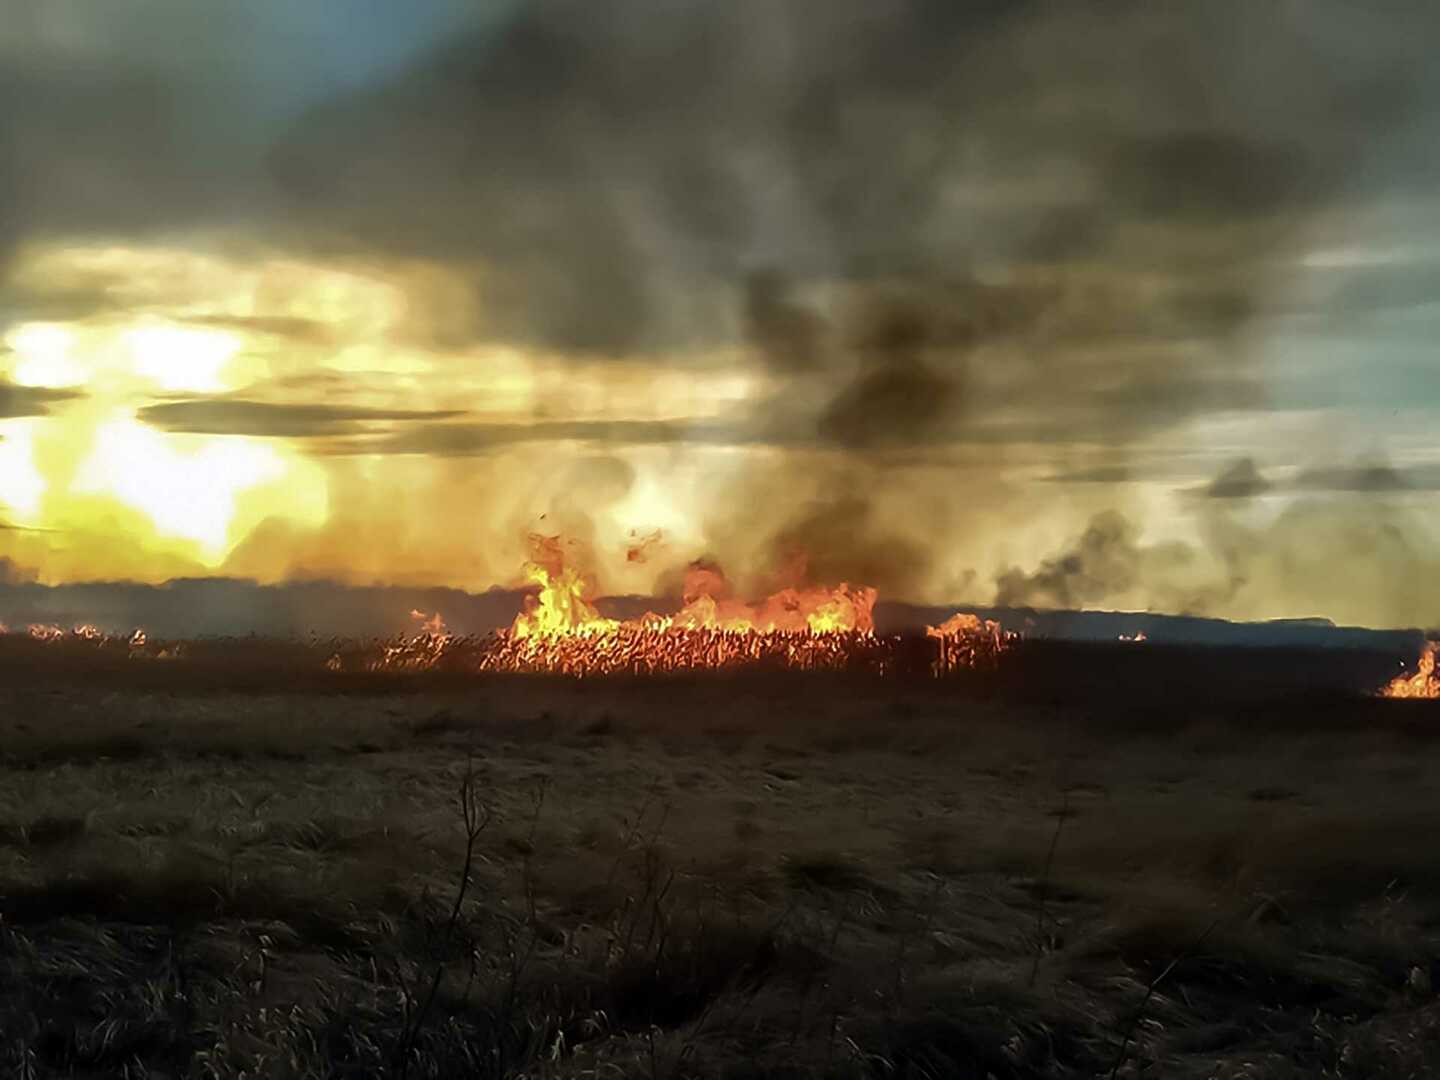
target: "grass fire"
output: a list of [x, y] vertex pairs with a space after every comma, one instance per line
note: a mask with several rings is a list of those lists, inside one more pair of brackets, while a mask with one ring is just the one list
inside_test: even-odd
[[480, 638], [449, 634], [441, 615], [412, 612], [420, 631], [390, 643], [351, 643], [328, 660], [330, 670], [407, 671], [437, 670], [553, 674], [580, 677], [623, 674], [640, 675], [740, 669], [867, 672], [880, 675], [922, 671], [938, 676], [994, 665], [1016, 636], [993, 621], [959, 613], [915, 642], [903, 635], [876, 635], [872, 616], [877, 590], [851, 586], [787, 588], [752, 604], [736, 599], [723, 573], [716, 566], [695, 564], [686, 573], [681, 608], [671, 615], [649, 612], [631, 621], [603, 617], [593, 602], [592, 585], [574, 567], [566, 565], [559, 537], [531, 536], [533, 556], [524, 573], [534, 590], [509, 628]]
[[1440, 1075], [1440, 72], [1438, 0], [1055, 0], [0, 0], [0, 1080], [1419, 1080]]

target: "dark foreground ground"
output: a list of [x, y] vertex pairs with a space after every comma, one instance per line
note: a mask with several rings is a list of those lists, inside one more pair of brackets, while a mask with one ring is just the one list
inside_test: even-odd
[[233, 663], [110, 666], [33, 650], [0, 654], [0, 1076], [1055, 1077], [1414, 1077], [1440, 1075], [1440, 709], [1425, 703], [1369, 701], [1357, 692], [1392, 675], [1397, 658], [1365, 655], [1182, 653], [1122, 646], [1025, 651], [995, 678], [945, 687], [845, 679], [744, 677], [579, 684], [540, 680], [322, 678], [261, 650]]

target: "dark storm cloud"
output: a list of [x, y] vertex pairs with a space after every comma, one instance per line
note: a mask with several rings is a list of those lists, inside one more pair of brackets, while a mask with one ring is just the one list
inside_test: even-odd
[[[261, 177], [205, 150], [253, 133], [253, 104], [233, 92], [233, 51], [255, 44], [241, 16], [183, 22], [197, 36], [196, 63], [63, 63], [41, 51], [10, 65], [0, 203], [18, 230], [118, 231], [243, 217], [287, 243], [438, 258], [468, 274], [480, 303], [456, 336], [521, 341], [576, 354], [674, 354], [743, 336], [777, 374], [823, 383], [805, 422], [839, 445], [867, 446], [962, 426], [995, 403], [972, 371], [975, 350], [1000, 346], [1015, 354], [1008, 404], [1043, 413], [1051, 399], [1088, 394], [1102, 413], [1097, 429], [1118, 441], [1260, 393], [1234, 343], [1307, 213], [1344, 194], [1373, 137], [1401, 126], [1427, 93], [1418, 41], [1435, 20], [1399, 6], [1360, 43], [1347, 5], [1163, 5], [954, 4], [948, 0], [710, 1], [534, 0], [508, 5], [399, 74], [317, 107], [274, 145]], [[869, 359], [850, 327], [890, 304], [903, 322], [928, 305], [929, 338], [895, 375]], [[1097, 381], [1079, 346], [1164, 344], [1193, 338], [1214, 346], [1179, 363], [1165, 355]], [[310, 341], [313, 329], [298, 324], [247, 327]], [[1218, 401], [1190, 391], [1224, 377], [1235, 391]], [[284, 195], [283, 210], [265, 207], [272, 184]]]
[[[529, 3], [501, 30], [461, 42], [395, 83], [320, 111], [275, 150], [274, 172], [303, 213], [360, 242], [472, 262], [485, 313], [477, 332], [576, 351], [614, 353], [700, 342], [740, 329], [778, 372], [844, 371], [850, 358], [823, 311], [798, 296], [805, 283], [913, 278], [926, 290], [980, 262], [1060, 262], [1055, 287], [1039, 294], [997, 289], [996, 315], [948, 352], [1025, 335], [1062, 349], [1088, 327], [1094, 314], [1063, 303], [1096, 267], [1144, 270], [1168, 279], [1163, 296], [1117, 302], [1096, 334], [1127, 339], [1226, 334], [1249, 317], [1252, 269], [1280, 240], [1282, 223], [1333, 192], [1343, 162], [1318, 108], [1345, 94], [1335, 77], [1306, 87], [1313, 100], [1255, 108], [1224, 84], [1234, 68], [1259, 88], [1262, 46], [1253, 59], [1227, 52], [1225, 28], [1239, 7], [1220, 3], [1212, 15], [1129, 7], [1113, 14], [1027, 4], [847, 3], [829, 4], [638, 4]], [[1295, 54], [1285, 16], [1243, 19], [1256, 41]], [[903, 400], [905, 391], [867, 372], [835, 407], [844, 417], [847, 394]], [[1186, 70], [1139, 62], [1145, 51], [1167, 48], [1212, 77], [1186, 85]], [[1142, 251], [1118, 243], [1129, 224], [1153, 229]], [[1237, 225], [1236, 235], [1198, 256], [1215, 224]], [[1340, 117], [1343, 139], [1376, 116]], [[1043, 178], [1055, 178], [1049, 190], [1023, 194]]]
[[131, 235], [203, 217], [216, 188], [223, 186], [225, 177], [207, 172], [203, 160], [189, 154], [174, 133], [182, 127], [179, 87], [144, 69], [63, 61], [40, 54], [25, 56], [0, 53], [0, 256], [7, 240], [11, 245], [28, 236], [51, 234]]
[[458, 411], [437, 411], [365, 408], [303, 404], [284, 404], [236, 399], [205, 398], [161, 403], [140, 408], [136, 416], [145, 423], [171, 432], [304, 438], [342, 435], [363, 432], [368, 424], [447, 420], [463, 414]]
[[516, 443], [571, 441], [642, 445], [709, 441], [713, 438], [728, 442], [730, 437], [723, 429], [655, 421], [534, 421], [510, 423], [444, 423], [412, 428], [385, 438], [351, 444], [350, 451], [365, 453], [418, 454], [441, 457], [482, 455]]
[[1216, 476], [1203, 490], [1204, 496], [1214, 499], [1247, 499], [1270, 491], [1273, 485], [1263, 477], [1253, 460], [1246, 458], [1237, 461]]
[[[433, 259], [468, 282], [474, 298], [407, 312], [406, 331], [449, 346], [496, 340], [567, 356], [682, 366], [720, 346], [747, 345], [774, 391], [742, 415], [701, 422], [432, 423], [368, 437], [344, 411], [242, 413], [199, 402], [158, 405], [150, 421], [194, 429], [315, 435], [326, 451], [468, 455], [524, 440], [765, 445], [845, 459], [809, 505], [772, 516], [774, 546], [801, 535], [835, 567], [871, 565], [877, 551], [911, 559], [904, 530], [872, 511], [878, 498], [907, 494], [899, 468], [963, 445], [999, 472], [1016, 443], [1037, 444], [1036, 462], [1062, 476], [1099, 461], [1134, 470], [1146, 439], [1209, 414], [1266, 407], [1270, 376], [1250, 356], [1256, 322], [1288, 302], [1323, 311], [1325, 298], [1287, 299], [1320, 218], [1436, 186], [1437, 81], [1431, 57], [1440, 8], [1401, 1], [1040, 3], [1036, 0], [519, 0], [395, 73], [336, 89], [268, 146], [262, 171], [228, 151], [252, 104], [219, 75], [254, 38], [220, 44], [245, 4], [226, 8], [192, 64], [92, 62], [11, 50], [0, 95], [0, 241], [244, 223], [260, 243], [291, 251]], [[1010, 588], [1086, 603], [1169, 566], [1124, 520], [1104, 520], [1075, 550]], [[821, 455], [797, 453], [738, 477], [721, 516], [766, 490], [782, 500]], [[1412, 282], [1356, 277], [1348, 305], [1369, 309], [1424, 292]], [[314, 329], [288, 322], [235, 327], [311, 343]], [[891, 514], [927, 520], [929, 490]], [[277, 28], [306, 4], [268, 7]]]
[[1325, 194], [1329, 179], [1301, 145], [1265, 142], [1222, 131], [1191, 131], [1139, 137], [1122, 145], [1108, 162], [1107, 179], [1121, 200], [1129, 203], [1142, 217], [1165, 219], [1192, 219], [1202, 222], [1224, 222], [1304, 209]]
[[83, 395], [75, 391], [18, 386], [0, 381], [0, 419], [6, 419], [45, 416], [53, 405], [76, 399]]

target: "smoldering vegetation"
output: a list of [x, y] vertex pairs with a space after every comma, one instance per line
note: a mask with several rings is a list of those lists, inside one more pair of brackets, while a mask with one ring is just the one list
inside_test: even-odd
[[64, 681], [5, 682], [0, 710], [0, 1063], [15, 1076], [553, 1076], [1138, 1076], [1253, 1077], [1429, 1075], [1440, 1062], [1434, 980], [1440, 976], [1440, 880], [1433, 857], [1435, 710], [1424, 703], [1375, 702], [1324, 711], [1297, 699], [1223, 709], [1189, 695], [1132, 706], [1120, 686], [1092, 703], [1000, 700], [803, 680], [392, 686], [352, 683], [347, 691], [91, 685], [77, 671]]

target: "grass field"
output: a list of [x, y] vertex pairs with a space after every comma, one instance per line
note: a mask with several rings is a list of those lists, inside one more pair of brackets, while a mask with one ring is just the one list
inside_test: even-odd
[[[1411, 1077], [1440, 1075], [1440, 711], [1428, 704], [1292, 696], [1293, 663], [1278, 663], [1286, 695], [1199, 693], [1162, 672], [1132, 689], [1143, 651], [1119, 646], [1063, 660], [997, 687], [943, 687], [808, 677], [571, 683], [541, 680], [320, 680], [255, 665], [262, 678], [214, 678], [171, 668], [0, 665], [0, 1068], [2, 1076], [1053, 1077]], [[1091, 680], [1067, 697], [1065, 663]]]

